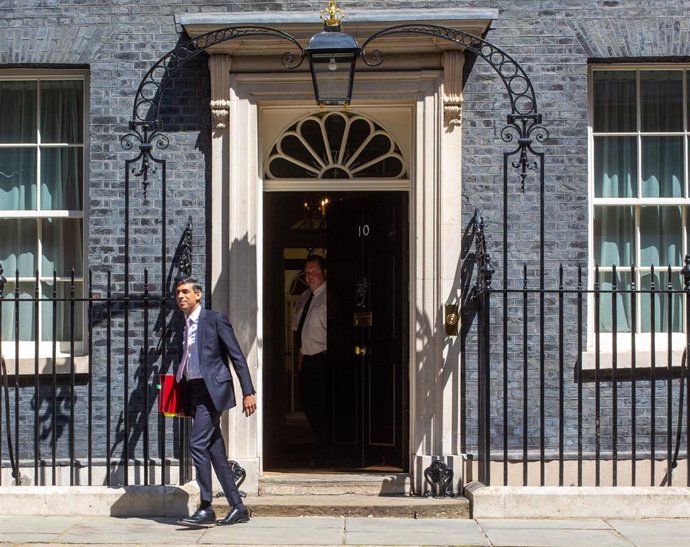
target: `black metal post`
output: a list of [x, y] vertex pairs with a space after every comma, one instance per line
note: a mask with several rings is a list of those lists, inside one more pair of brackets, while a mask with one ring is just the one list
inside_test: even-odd
[[[690, 255], [685, 254], [684, 266], [681, 271], [683, 278], [683, 289], [685, 297], [685, 329], [686, 339], [684, 355], [685, 353], [685, 384], [686, 392], [685, 396], [686, 414], [686, 418], [685, 422], [686, 426], [686, 486], [690, 487], [690, 365], [689, 361], [690, 357]], [[682, 415], [682, 408], [679, 408], [679, 415]]]
[[[479, 346], [480, 356], [478, 365], [479, 397], [478, 414], [479, 420], [479, 481], [487, 485], [491, 485], [491, 472], [490, 468], [491, 456], [491, 424], [490, 419], [491, 371], [491, 360], [490, 353], [491, 349], [490, 306], [492, 277], [495, 272], [491, 264], [491, 260], [484, 247], [483, 248], [478, 262], [480, 266], [478, 274], [479, 301], [480, 305], [479, 314], [480, 318], [479, 325]], [[484, 246], [483, 233], [483, 221], [482, 224], [482, 242]]]
[[631, 485], [636, 486], [637, 435], [637, 378], [636, 367], [637, 363], [636, 348], [637, 308], [636, 273], [636, 269], [634, 265], [631, 268], [631, 335], [631, 433]]

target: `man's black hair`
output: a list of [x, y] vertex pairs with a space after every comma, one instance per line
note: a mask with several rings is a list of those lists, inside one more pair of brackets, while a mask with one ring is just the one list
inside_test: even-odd
[[326, 264], [326, 260], [323, 256], [316, 254], [311, 254], [306, 258], [305, 263], [305, 264], [311, 262], [318, 262], [320, 266], [321, 270], [325, 272], [327, 267]]
[[187, 284], [192, 284], [194, 292], [203, 292], [202, 286], [196, 278], [190, 277], [184, 277], [176, 281], [175, 286], [176, 290], [180, 285]]

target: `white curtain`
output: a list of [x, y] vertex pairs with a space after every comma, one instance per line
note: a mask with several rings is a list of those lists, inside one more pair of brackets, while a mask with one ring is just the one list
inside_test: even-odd
[[[640, 96], [637, 98], [636, 71], [594, 71], [594, 194], [596, 198], [684, 198], [684, 150], [682, 136], [597, 135], [596, 133], [622, 133], [683, 131], [683, 71], [640, 71]], [[641, 268], [640, 281], [643, 288], [648, 288], [652, 276], [644, 271], [654, 264], [656, 282], [668, 283], [667, 274], [662, 272], [669, 264], [676, 267], [682, 265], [682, 211], [680, 207], [639, 207], [640, 256], [636, 256], [635, 242], [636, 228], [636, 208], [628, 206], [596, 206], [594, 213], [594, 262], [602, 267], [618, 266], [616, 282], [618, 289], [628, 289], [632, 281], [630, 270], [631, 265]], [[617, 332], [629, 331], [633, 327], [630, 315], [630, 295], [617, 295]], [[601, 329], [612, 332], [612, 300], [609, 294], [601, 297]], [[651, 328], [650, 297], [642, 297], [639, 311], [643, 330]], [[665, 310], [668, 303], [665, 295], [656, 295], [656, 323], [659, 327], [666, 324]], [[602, 271], [600, 278], [601, 289], [611, 289], [614, 280], [612, 273]], [[673, 329], [681, 321], [679, 301], [674, 300]], [[637, 104], [641, 108], [641, 127], [637, 125]], [[638, 173], [638, 159], [642, 172]]]
[[595, 197], [602, 198], [628, 198], [637, 196], [637, 155], [637, 139], [633, 137], [596, 137], [594, 162], [595, 176]]
[[683, 142], [682, 137], [658, 137], [642, 137], [641, 143], [642, 149], [642, 197], [681, 197], [683, 193], [682, 183], [683, 179]]
[[[83, 221], [79, 219], [3, 218], [3, 211], [32, 211], [45, 210], [81, 211], [83, 207], [82, 191], [83, 169], [83, 81], [43, 81], [0, 81], [0, 111], [2, 115], [0, 126], [0, 228], [0, 261], [9, 280], [2, 307], [2, 340], [14, 340], [16, 311], [14, 296], [16, 271], [23, 278], [34, 279], [37, 267], [42, 278], [52, 278], [54, 269], [58, 276], [69, 276], [73, 267], [77, 276], [81, 276], [83, 267], [82, 244]], [[34, 339], [34, 303], [21, 302], [19, 308], [19, 339], [26, 340]], [[33, 297], [35, 281], [20, 281], [20, 293]], [[44, 309], [42, 320], [44, 329], [48, 327], [46, 320], [52, 321], [52, 311]], [[53, 288], [43, 286], [49, 296]], [[40, 164], [41, 179], [36, 180]], [[41, 116], [37, 118], [39, 100]], [[38, 257], [39, 243], [43, 251]], [[64, 288], [60, 287], [59, 293], [64, 294]]]

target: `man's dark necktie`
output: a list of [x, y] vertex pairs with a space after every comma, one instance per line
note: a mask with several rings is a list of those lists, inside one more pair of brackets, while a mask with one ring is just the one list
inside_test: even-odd
[[311, 292], [303, 308], [299, 319], [297, 331], [297, 339], [298, 349], [301, 349], [302, 345], [302, 332], [307, 314], [313, 298], [314, 294]]

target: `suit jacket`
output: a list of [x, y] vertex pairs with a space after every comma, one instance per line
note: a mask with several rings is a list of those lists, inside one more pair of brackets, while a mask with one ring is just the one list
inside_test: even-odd
[[[229, 362], [231, 362], [240, 384], [243, 396], [255, 393], [248, 365], [240, 347], [228, 318], [222, 313], [210, 310], [201, 309], [197, 331], [197, 345], [199, 353], [199, 365], [207, 389], [217, 410], [221, 411], [232, 408], [236, 405], [233, 380], [229, 367]], [[183, 338], [180, 337], [179, 355], [182, 354], [181, 343]]]

